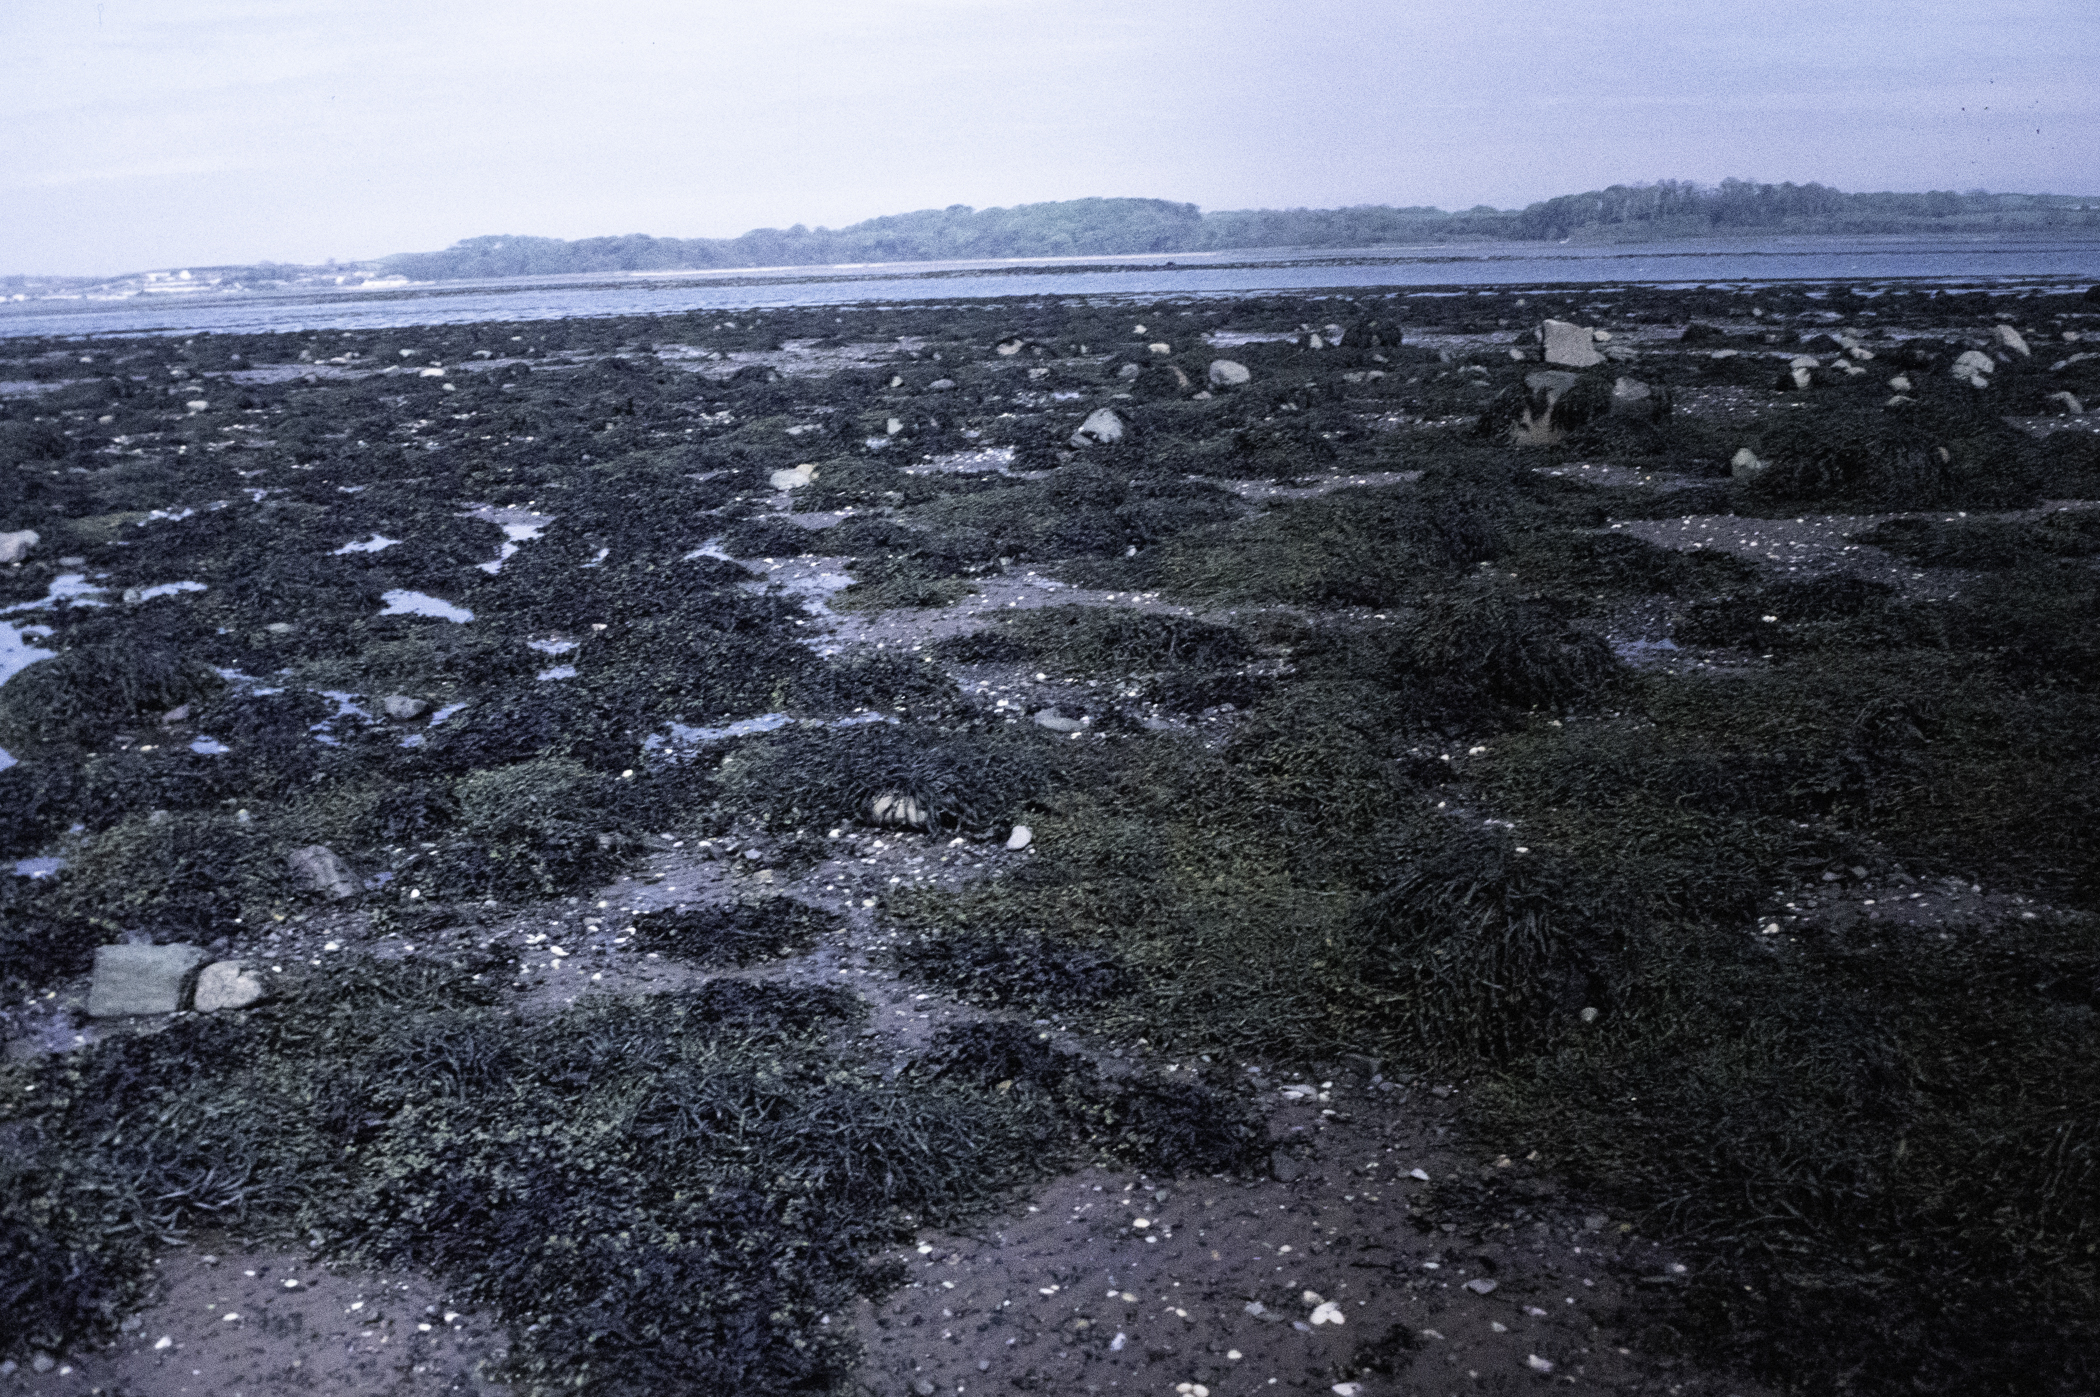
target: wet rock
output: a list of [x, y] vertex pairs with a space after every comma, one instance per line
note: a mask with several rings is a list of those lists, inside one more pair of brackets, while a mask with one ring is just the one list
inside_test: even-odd
[[2031, 357], [2031, 351], [2023, 336], [2012, 325], [2000, 323], [1994, 327], [1994, 337], [2001, 347], [2023, 358]]
[[296, 884], [305, 889], [318, 892], [336, 900], [354, 896], [358, 890], [357, 880], [346, 863], [330, 848], [318, 844], [297, 849], [287, 856], [287, 864]]
[[193, 996], [192, 1007], [199, 1012], [213, 1012], [223, 1009], [245, 1008], [263, 999], [268, 990], [257, 973], [244, 970], [240, 961], [220, 961], [207, 965], [199, 974]]
[[1027, 848], [1032, 842], [1032, 830], [1024, 825], [1015, 825], [1004, 847], [1011, 851], [1017, 851]]
[[171, 945], [120, 945], [97, 947], [87, 1005], [88, 1015], [96, 1018], [173, 1013], [182, 1007], [191, 973], [205, 960], [207, 952], [196, 946], [179, 943]]
[[1125, 435], [1125, 425], [1122, 420], [1111, 408], [1100, 408], [1091, 413], [1071, 437], [1071, 444], [1076, 447], [1084, 447], [1096, 444], [1114, 444], [1122, 441]]
[[24, 561], [30, 552], [40, 541], [40, 534], [34, 530], [21, 530], [12, 532], [0, 532], [0, 564], [18, 564]]
[[1555, 320], [1547, 320], [1542, 323], [1539, 333], [1544, 350], [1544, 362], [1575, 368], [1590, 367], [1604, 362], [1604, 356], [1597, 350], [1594, 332], [1590, 328]]
[[1207, 372], [1208, 382], [1214, 387], [1239, 386], [1251, 381], [1251, 370], [1245, 365], [1236, 361], [1221, 359], [1212, 361]]
[[1967, 350], [1957, 357], [1950, 370], [1953, 377], [1978, 389], [1988, 387], [1997, 363], [1988, 355], [1976, 350]]
[[815, 464], [806, 463], [795, 467], [773, 471], [770, 475], [769, 481], [773, 489], [779, 491], [791, 491], [807, 486], [818, 476]]
[[1036, 725], [1047, 730], [1060, 733], [1070, 733], [1080, 731], [1083, 725], [1080, 720], [1064, 717], [1056, 707], [1048, 707], [1037, 712], [1033, 718]]
[[402, 721], [412, 720], [420, 716], [429, 708], [428, 701], [405, 695], [396, 694], [385, 697], [382, 701], [382, 708], [388, 717]]
[[2068, 391], [2058, 391], [2047, 396], [2046, 401], [2068, 414], [2075, 415], [2082, 414], [2085, 409], [2080, 399]]
[[1627, 417], [1658, 423], [1669, 415], [1671, 404], [1667, 389], [1628, 377], [1617, 378], [1612, 388], [1610, 413], [1614, 416]]

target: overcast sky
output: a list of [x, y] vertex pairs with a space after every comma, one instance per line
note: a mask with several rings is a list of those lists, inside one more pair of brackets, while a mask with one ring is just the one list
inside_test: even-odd
[[756, 226], [825, 225], [956, 202], [981, 207], [1096, 195], [1169, 197], [1213, 209], [1366, 203], [1517, 206], [1559, 193], [1660, 178], [1820, 181], [1850, 190], [1945, 188], [2100, 194], [2100, 5], [2091, 0], [1992, 0], [1778, 4], [1723, 0], [1588, 0], [1582, 4], [1320, 0], [667, 0], [415, 0], [5, 0], [0, 19], [0, 272], [88, 273], [263, 260], [314, 262], [438, 248], [475, 234], [730, 236]]

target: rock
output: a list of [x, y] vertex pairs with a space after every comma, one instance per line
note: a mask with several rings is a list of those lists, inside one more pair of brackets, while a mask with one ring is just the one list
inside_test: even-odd
[[1117, 372], [1117, 377], [1122, 380], [1134, 380], [1143, 372], [1138, 364], [1130, 363], [1122, 366]]
[[1465, 1283], [1464, 1288], [1477, 1294], [1484, 1296], [1490, 1294], [1499, 1288], [1498, 1282], [1489, 1278], [1481, 1277], [1470, 1280]]
[[336, 900], [354, 896], [359, 890], [357, 881], [346, 863], [327, 846], [311, 845], [296, 850], [287, 856], [287, 863], [296, 884], [308, 890], [320, 892]]
[[917, 1397], [932, 1397], [936, 1390], [935, 1384], [930, 1381], [922, 1379], [914, 1383], [913, 1390]]
[[385, 697], [382, 701], [383, 710], [388, 717], [402, 721], [414, 720], [429, 708], [427, 701], [406, 695], [396, 694]]
[[1956, 358], [1950, 370], [1953, 377], [1978, 389], [1988, 387], [1997, 363], [1988, 355], [1976, 350], [1967, 350]]
[[244, 971], [240, 961], [220, 961], [207, 965], [199, 974], [194, 992], [192, 1007], [199, 1012], [214, 1012], [221, 1009], [236, 1009], [248, 1007], [266, 997], [267, 988], [257, 973]]
[[1076, 447], [1084, 447], [1096, 444], [1110, 445], [1122, 441], [1125, 434], [1125, 426], [1122, 420], [1111, 408], [1100, 408], [1091, 413], [1071, 437], [1071, 444]]
[[1251, 381], [1251, 371], [1245, 364], [1226, 359], [1211, 361], [1207, 374], [1208, 382], [1214, 387], [1240, 386]]
[[1014, 826], [1005, 846], [1009, 851], [1017, 851], [1027, 848], [1032, 842], [1032, 830], [1023, 824]]
[[1521, 388], [1514, 385], [1500, 393], [1482, 414], [1475, 431], [1483, 435], [1499, 435], [1518, 446], [1554, 445], [1563, 439], [1567, 431], [1592, 419], [1600, 411], [1601, 383], [1578, 394], [1583, 378], [1564, 370], [1540, 370], [1526, 375]]
[[206, 959], [206, 952], [198, 947], [181, 943], [170, 945], [116, 945], [99, 947], [96, 951], [87, 1007], [89, 1017], [104, 1018], [129, 1015], [173, 1013], [182, 1008], [190, 974]]
[[1575, 368], [1589, 367], [1604, 362], [1604, 356], [1596, 350], [1593, 331], [1588, 328], [1556, 320], [1546, 320], [1541, 325], [1539, 333], [1544, 349], [1544, 362]]
[[1083, 725], [1080, 720], [1064, 717], [1056, 707], [1049, 707], [1037, 712], [1033, 717], [1036, 725], [1047, 730], [1060, 733], [1070, 733], [1080, 731]]
[[2058, 391], [2047, 396], [2046, 401], [2059, 407], [2066, 413], [2074, 415], [2082, 414], [2085, 410], [2080, 399], [2068, 391]]
[[1994, 335], [1998, 344], [2003, 348], [2024, 358], [2032, 357], [2031, 351], [2024, 338], [2015, 328], [2008, 324], [2000, 323], [1994, 327]]
[[1899, 374], [1888, 381], [1888, 387], [1895, 393], [1907, 393], [1912, 391], [1914, 386], [1911, 379], [1906, 375]]
[[30, 550], [40, 542], [40, 534], [34, 530], [21, 530], [12, 532], [0, 532], [0, 564], [18, 564], [25, 560]]
[[1025, 346], [1025, 340], [1019, 336], [1011, 336], [1001, 341], [994, 346], [997, 354], [1003, 357], [1011, 357], [1020, 353]]
[[1798, 355], [1791, 359], [1789, 365], [1789, 375], [1794, 386], [1798, 389], [1807, 389], [1812, 385], [1814, 371], [1820, 367], [1820, 361], [1812, 355]]
[[930, 383], [927, 391], [938, 392], [950, 391], [959, 387], [954, 379], [943, 378]]
[[791, 491], [807, 486], [817, 477], [817, 470], [814, 464], [805, 463], [792, 468], [773, 471], [770, 475], [769, 479], [772, 489], [779, 491]]
[[1172, 352], [1172, 346], [1164, 342], [1153, 342], [1147, 346], [1151, 354], [1159, 356], [1169, 356]]
[[1734, 478], [1747, 479], [1760, 473], [1766, 469], [1767, 464], [1757, 457], [1749, 447], [1739, 449], [1731, 459], [1730, 472]]
[[1612, 416], [1632, 417], [1653, 422], [1661, 421], [1669, 415], [1671, 403], [1668, 390], [1624, 376], [1617, 378], [1612, 388], [1610, 412]]
[[[1305, 1171], [1303, 1164], [1279, 1148], [1272, 1153], [1271, 1163], [1273, 1176], [1279, 1181], [1290, 1182], [1302, 1177]], [[1260, 1311], [1250, 1311], [1259, 1317]]]
[[1679, 342], [1688, 347], [1709, 347], [1726, 345], [1731, 337], [1724, 331], [1717, 327], [1693, 321], [1679, 336]]

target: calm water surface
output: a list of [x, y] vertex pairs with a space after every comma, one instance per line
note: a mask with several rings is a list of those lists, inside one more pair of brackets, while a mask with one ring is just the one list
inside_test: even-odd
[[1110, 299], [1365, 291], [1433, 294], [1443, 288], [1489, 286], [1743, 285], [1782, 282], [1844, 284], [1867, 290], [1900, 281], [1989, 289], [2088, 283], [2100, 278], [2100, 242], [1967, 236], [1729, 240], [1609, 247], [1548, 244], [1501, 244], [1306, 252], [1241, 252], [1059, 260], [892, 264], [657, 274], [617, 273], [422, 284], [371, 290], [328, 288], [279, 293], [203, 292], [106, 300], [50, 299], [0, 304], [0, 336], [285, 331], [728, 310], [772, 306], [920, 302], [998, 297], [1090, 296]]

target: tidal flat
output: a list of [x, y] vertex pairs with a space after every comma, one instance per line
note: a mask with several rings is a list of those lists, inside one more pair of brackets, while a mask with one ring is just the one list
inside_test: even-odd
[[[1035, 297], [306, 332], [0, 339], [0, 1388], [29, 1392], [1164, 1393], [1322, 1392], [2091, 1393], [2100, 1369], [2100, 410], [2100, 289], [1798, 286], [1550, 288], [1148, 300]], [[115, 1013], [111, 975], [168, 947], [167, 1013]]]

